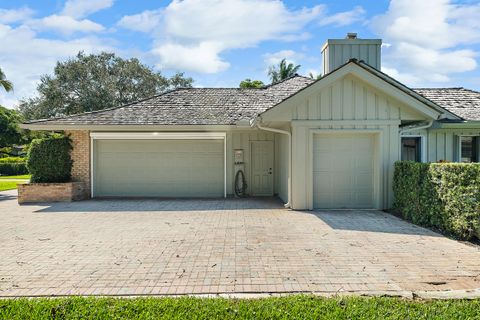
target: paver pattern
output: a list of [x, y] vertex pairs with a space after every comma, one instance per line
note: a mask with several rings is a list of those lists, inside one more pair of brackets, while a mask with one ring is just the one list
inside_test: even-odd
[[472, 289], [480, 287], [480, 251], [478, 247], [462, 244], [379, 211], [295, 211], [284, 209], [277, 199], [177, 200], [97, 200], [78, 202], [18, 206], [14, 192], [2, 192], [0, 196], [0, 296], [89, 295], [133, 295], [166, 294], [317, 292], [326, 293], [349, 292], [388, 292], [394, 294], [399, 291]]

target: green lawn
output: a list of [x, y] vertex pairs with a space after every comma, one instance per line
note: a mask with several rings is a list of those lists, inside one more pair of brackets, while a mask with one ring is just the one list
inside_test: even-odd
[[480, 319], [480, 300], [441, 300], [423, 301], [381, 297], [371, 298], [360, 297], [334, 298], [327, 299], [318, 297], [297, 295], [293, 296], [261, 299], [239, 300], [216, 298], [137, 298], [133, 299], [123, 298], [82, 298], [78, 297], [53, 299], [30, 299], [0, 300], [0, 319]]
[[0, 180], [3, 179], [27, 179], [27, 180], [31, 178], [31, 175], [17, 175], [13, 176], [0, 176]]
[[23, 181], [1, 181], [0, 179], [0, 191], [11, 190], [11, 189], [15, 189], [17, 188], [17, 184], [20, 183], [25, 182]]

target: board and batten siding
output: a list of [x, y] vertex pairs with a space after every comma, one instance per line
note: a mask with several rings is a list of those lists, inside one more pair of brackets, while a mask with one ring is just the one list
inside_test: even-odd
[[401, 120], [425, 120], [426, 117], [410, 107], [352, 75], [348, 75], [326, 86], [319, 86], [318, 90], [309, 89], [309, 94], [298, 95], [289, 101], [290, 107], [283, 106], [282, 110], [274, 110], [264, 117], [264, 121], [277, 122], [292, 121], [292, 146], [293, 150], [292, 171], [292, 204], [295, 209], [312, 209], [313, 205], [311, 180], [312, 172], [312, 158], [311, 141], [313, 137], [313, 133], [318, 134], [335, 131], [352, 133], [359, 132], [368, 132], [377, 134], [376, 142], [380, 160], [376, 165], [381, 167], [379, 180], [381, 184], [376, 187], [380, 201], [377, 208], [388, 208], [393, 200], [392, 186], [394, 162], [400, 159], [400, 142], [399, 127]]
[[473, 135], [480, 136], [480, 129], [467, 129], [428, 129], [408, 132], [403, 134], [402, 136], [419, 136], [423, 137], [422, 141], [425, 145], [423, 158], [425, 162], [436, 162], [442, 160], [453, 162], [459, 161], [459, 137], [464, 135], [469, 136]]
[[[244, 153], [244, 171], [247, 182], [247, 185], [251, 185], [250, 179], [251, 169], [251, 154], [250, 145], [252, 141], [275, 141], [275, 136], [273, 133], [259, 130], [247, 130], [243, 131], [228, 131], [226, 136], [227, 172], [227, 195], [234, 195], [234, 181], [235, 177], [234, 152], [235, 149], [242, 149]], [[250, 189], [247, 189], [247, 193], [249, 193]]]

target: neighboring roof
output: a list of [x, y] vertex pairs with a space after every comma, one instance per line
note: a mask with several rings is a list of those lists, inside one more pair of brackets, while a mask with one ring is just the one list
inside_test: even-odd
[[434, 102], [442, 107], [466, 120], [480, 121], [480, 92], [479, 92], [460, 87], [456, 88], [416, 88], [414, 90], [426, 98]]
[[170, 91], [144, 100], [120, 107], [74, 115], [65, 117], [32, 121], [26, 124], [45, 125], [184, 125], [233, 125], [242, 120], [250, 120], [260, 113], [272, 107], [315, 81], [302, 76], [296, 75], [279, 83], [266, 86], [260, 89], [220, 88], [183, 88]]

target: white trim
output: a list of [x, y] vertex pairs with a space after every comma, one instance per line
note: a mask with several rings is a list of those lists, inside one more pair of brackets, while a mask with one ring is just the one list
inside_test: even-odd
[[384, 163], [383, 156], [383, 135], [384, 133], [382, 129], [309, 129], [309, 136], [307, 171], [309, 173], [307, 176], [308, 181], [307, 196], [307, 203], [309, 203], [310, 210], [314, 210], [313, 191], [313, 163], [314, 159], [313, 148], [314, 135], [325, 134], [373, 134], [375, 139], [374, 143], [375, 153], [373, 168], [373, 195], [372, 204], [374, 209], [381, 209], [384, 207], [383, 200], [384, 199], [383, 172]]
[[426, 155], [426, 136], [421, 134], [410, 135], [406, 134], [408, 135], [400, 135], [400, 149], [399, 153], [400, 155], [400, 159], [402, 159], [402, 139], [405, 138], [420, 138], [421, 149], [420, 152], [420, 162], [427, 162]]
[[317, 127], [322, 126], [328, 126], [349, 125], [347, 126], [356, 125], [400, 125], [402, 121], [398, 120], [292, 120], [291, 123], [292, 126], [313, 126]]
[[94, 168], [93, 164], [94, 156], [94, 140], [91, 136], [90, 139], [90, 189], [91, 193], [89, 197], [94, 198], [94, 187], [93, 189], [94, 183]]
[[223, 140], [224, 144], [224, 198], [227, 198], [227, 145], [226, 132], [90, 132], [91, 144], [91, 163], [90, 167], [91, 181], [91, 196], [93, 199], [93, 192], [94, 186], [93, 182], [94, 172], [94, 140]]
[[134, 140], [144, 140], [148, 139], [173, 140], [190, 140], [195, 139], [199, 140], [206, 139], [226, 139], [226, 132], [91, 132], [90, 135], [94, 139], [111, 139]]

